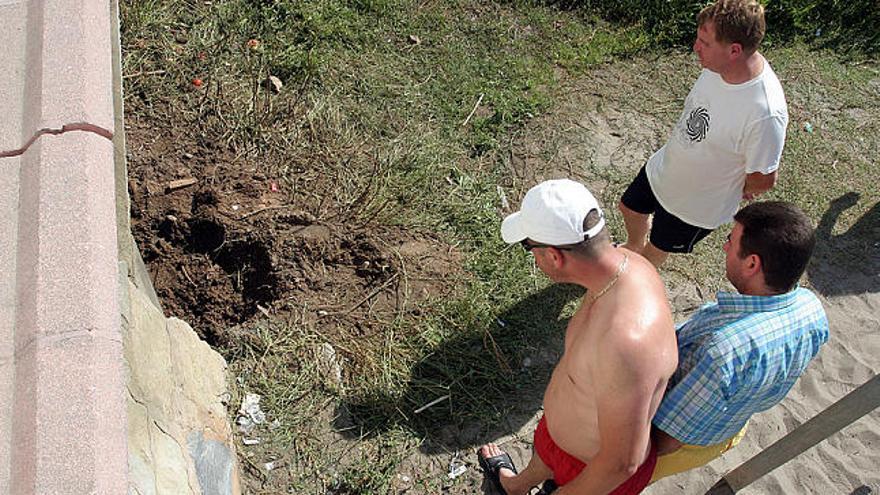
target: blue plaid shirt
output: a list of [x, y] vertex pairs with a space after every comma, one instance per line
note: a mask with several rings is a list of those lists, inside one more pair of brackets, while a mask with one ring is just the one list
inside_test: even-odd
[[653, 420], [655, 426], [683, 443], [694, 445], [711, 445], [731, 437], [741, 430], [752, 415], [769, 408], [781, 401], [828, 338], [828, 322], [821, 304], [814, 294], [802, 287], [786, 293], [774, 296], [753, 296], [722, 292], [717, 293], [718, 302], [705, 305], [677, 328], [679, 367], [670, 380], [666, 393]]

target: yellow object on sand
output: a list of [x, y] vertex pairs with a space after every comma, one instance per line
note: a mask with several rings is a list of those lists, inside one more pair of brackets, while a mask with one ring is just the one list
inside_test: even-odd
[[748, 424], [746, 424], [739, 432], [732, 437], [719, 443], [707, 446], [691, 445], [686, 444], [674, 452], [665, 455], [659, 456], [652, 476], [651, 483], [666, 477], [707, 464], [738, 444], [745, 434]]

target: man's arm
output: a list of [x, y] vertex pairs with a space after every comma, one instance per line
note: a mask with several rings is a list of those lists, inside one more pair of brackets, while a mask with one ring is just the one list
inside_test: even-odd
[[743, 199], [751, 200], [774, 187], [777, 179], [777, 171], [774, 171], [768, 174], [764, 174], [760, 172], [754, 172], [746, 175], [745, 184], [743, 190]]
[[722, 361], [717, 357], [712, 342], [704, 342], [693, 358], [694, 366], [673, 386], [668, 388], [652, 421], [655, 431], [661, 431], [683, 444], [698, 445], [709, 445], [721, 441], [725, 437], [719, 437], [720, 430], [726, 429], [741, 410], [743, 403], [731, 403], [726, 399], [734, 392], [729, 385], [730, 378], [724, 374]]
[[595, 381], [600, 447], [599, 451], [576, 478], [557, 491], [557, 495], [576, 494], [607, 494], [633, 475], [643, 463], [650, 441], [650, 405], [657, 385], [656, 370], [652, 369], [651, 360], [646, 358], [642, 342], [625, 340], [621, 343], [615, 343], [616, 348], [600, 353], [592, 371]]

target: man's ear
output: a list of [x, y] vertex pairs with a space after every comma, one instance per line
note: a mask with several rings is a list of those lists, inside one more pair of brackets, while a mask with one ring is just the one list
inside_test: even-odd
[[749, 276], [753, 276], [762, 273], [762, 261], [759, 255], [753, 253], [747, 256], [746, 257], [745, 270]]
[[546, 250], [549, 257], [550, 255], [550, 260], [553, 266], [558, 269], [562, 267], [564, 260], [562, 251], [554, 247], [550, 247]]
[[743, 49], [741, 44], [737, 43], [731, 43], [728, 48], [728, 52], [730, 60], [733, 61], [739, 59], [743, 54]]

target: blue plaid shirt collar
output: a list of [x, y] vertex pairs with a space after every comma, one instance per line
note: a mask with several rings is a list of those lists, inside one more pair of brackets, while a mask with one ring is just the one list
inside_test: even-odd
[[732, 292], [720, 291], [716, 293], [718, 309], [722, 312], [732, 312], [736, 313], [751, 312], [763, 312], [776, 311], [786, 308], [795, 302], [798, 286], [796, 288], [788, 292], [782, 294], [770, 296], [755, 296]]

